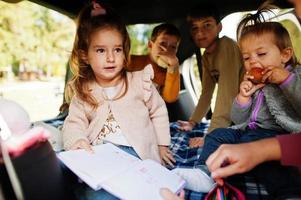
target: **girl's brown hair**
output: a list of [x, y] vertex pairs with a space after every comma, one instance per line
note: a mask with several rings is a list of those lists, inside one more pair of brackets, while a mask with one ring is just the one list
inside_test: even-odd
[[[78, 95], [80, 99], [86, 102], [94, 108], [98, 106], [97, 100], [90, 94], [90, 90], [89, 86], [92, 82], [96, 81], [95, 76], [91, 67], [89, 64], [87, 64], [84, 58], [87, 54], [90, 42], [90, 36], [96, 31], [103, 29], [110, 29], [117, 30], [121, 34], [123, 43], [123, 49], [125, 56], [125, 60], [124, 67], [126, 67], [129, 62], [130, 43], [130, 39], [125, 25], [120, 18], [112, 10], [106, 9], [106, 13], [96, 16], [92, 16], [93, 5], [90, 4], [83, 8], [79, 15], [77, 19], [77, 27], [75, 39], [71, 56], [70, 60], [71, 70], [74, 76], [72, 80], [68, 83], [67, 87], [66, 98], [70, 100], [74, 94]], [[128, 85], [126, 79], [126, 74], [125, 70], [122, 71], [126, 86], [124, 92], [120, 97], [124, 96], [127, 91]]]
[[[267, 1], [260, 6], [255, 14], [247, 14], [242, 20], [239, 24], [237, 30], [237, 40], [240, 44], [242, 40], [248, 36], [253, 35], [259, 36], [263, 34], [267, 34], [268, 33], [273, 35], [274, 42], [279, 49], [281, 51], [287, 48], [293, 48], [293, 47], [288, 31], [283, 27], [281, 23], [277, 22], [270, 21], [266, 21], [264, 14], [270, 13], [274, 14], [273, 9], [279, 9], [270, 3], [270, 1]], [[292, 57], [287, 64], [290, 64], [295, 67], [298, 63], [297, 59], [294, 53], [293, 53]]]

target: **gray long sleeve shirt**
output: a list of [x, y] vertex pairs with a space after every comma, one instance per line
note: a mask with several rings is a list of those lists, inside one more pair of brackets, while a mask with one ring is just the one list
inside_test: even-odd
[[252, 97], [250, 101], [243, 105], [235, 100], [232, 107], [231, 114], [231, 119], [236, 124], [230, 128], [232, 128], [245, 130], [247, 127], [254, 129], [258, 127], [266, 129], [269, 129], [287, 132], [297, 132], [301, 130], [301, 113], [300, 109], [301, 103], [301, 70], [300, 66], [293, 68], [290, 66], [286, 67], [291, 73], [288, 78], [284, 82], [279, 85], [271, 84], [266, 86], [262, 89], [257, 91]]

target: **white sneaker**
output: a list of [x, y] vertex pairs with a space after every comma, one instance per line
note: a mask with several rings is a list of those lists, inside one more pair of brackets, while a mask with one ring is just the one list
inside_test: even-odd
[[203, 171], [201, 169], [195, 168], [176, 168], [172, 170], [174, 172], [184, 179], [186, 181], [186, 185], [185, 188], [193, 191], [207, 193], [211, 190], [214, 185], [214, 180]]

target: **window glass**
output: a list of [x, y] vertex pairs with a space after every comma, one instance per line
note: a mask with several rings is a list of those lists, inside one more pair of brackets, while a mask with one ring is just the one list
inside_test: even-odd
[[147, 46], [149, 39], [150, 39], [153, 28], [159, 24], [137, 24], [135, 25], [129, 25], [127, 28], [128, 31], [130, 36], [131, 42], [131, 51], [130, 53], [134, 55], [144, 55], [148, 53], [148, 49]]
[[59, 108], [63, 101], [64, 81], [66, 66], [72, 47], [75, 31], [75, 23], [69, 18], [54, 11], [27, 1], [23, 1], [17, 4], [0, 1], [0, 75], [0, 98], [13, 100], [20, 104], [29, 114], [31, 121], [35, 121], [49, 119], [57, 116], [59, 112]]

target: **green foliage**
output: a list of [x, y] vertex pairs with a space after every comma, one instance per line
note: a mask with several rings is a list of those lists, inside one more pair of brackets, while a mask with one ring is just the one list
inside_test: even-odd
[[[27, 1], [23, 1], [16, 4], [0, 1], [0, 8], [1, 12], [0, 17], [0, 71], [5, 70], [8, 66], [12, 66], [13, 72], [17, 75], [22, 64], [26, 65], [26, 70], [31, 71], [41, 71], [49, 75], [64, 76], [66, 67], [72, 48], [75, 32], [75, 23], [69, 18], [56, 12], [36, 4]], [[147, 44], [153, 28], [156, 24], [150, 25], [131, 25], [127, 27], [131, 38], [131, 54], [147, 54]]]
[[13, 66], [13, 72], [18, 72], [19, 64], [26, 59], [26, 64], [27, 70], [41, 70], [50, 74], [62, 76], [65, 72], [65, 66], [68, 60], [72, 47], [73, 40], [75, 32], [75, 25], [72, 20], [56, 12], [32, 3], [26, 1], [16, 4], [6, 3], [0, 0], [0, 8], [1, 12], [0, 17], [0, 70], [8, 66]]
[[131, 52], [129, 53], [136, 55], [141, 55], [146, 54], [148, 53], [148, 49], [147, 47], [148, 41], [151, 35], [151, 33], [153, 29], [157, 24], [147, 25], [139, 24], [137, 25], [129, 25], [127, 28], [128, 31], [131, 39]]

